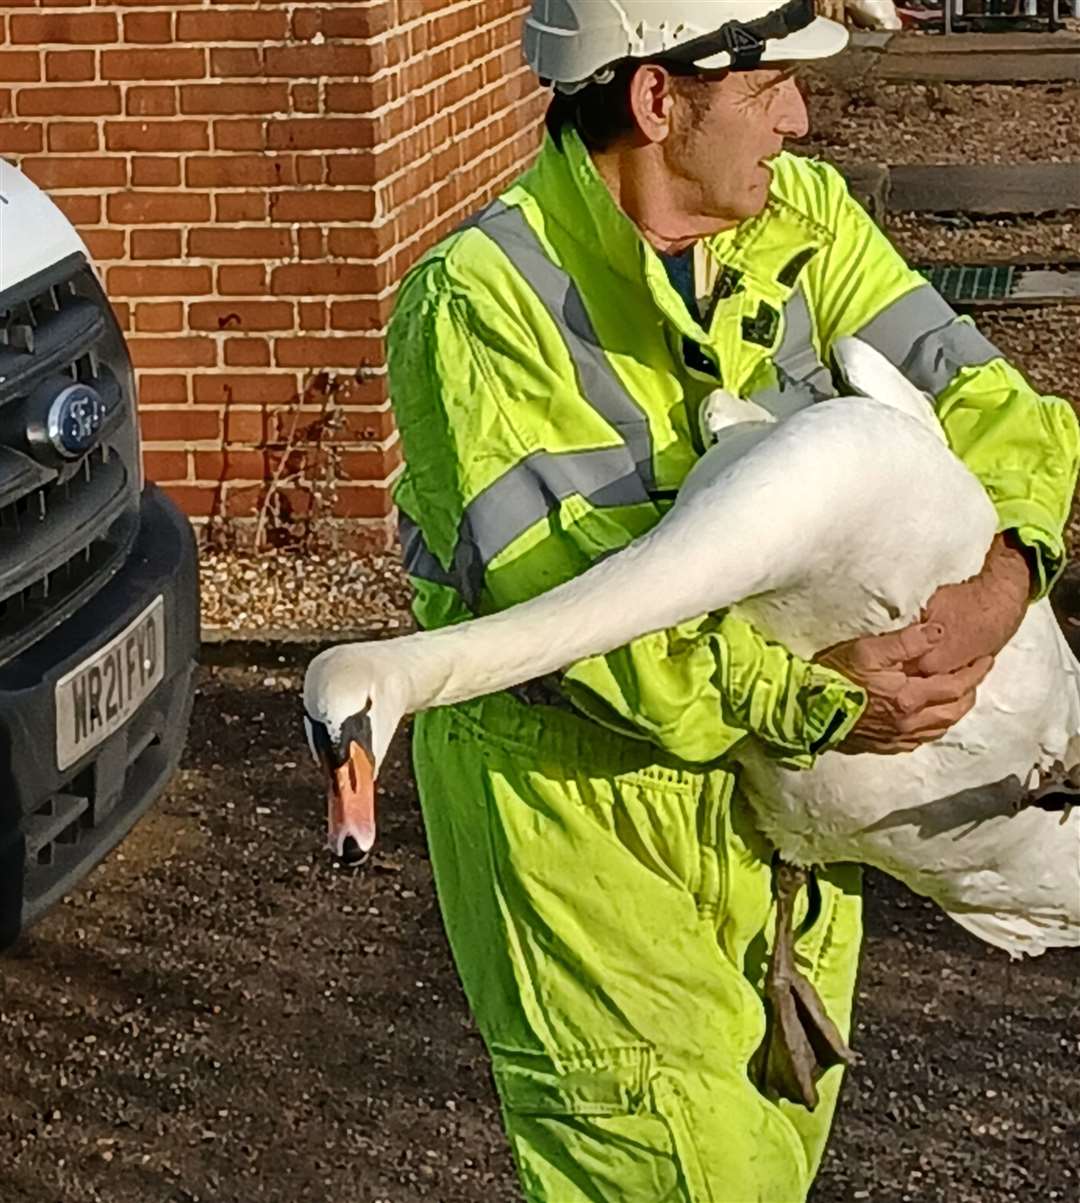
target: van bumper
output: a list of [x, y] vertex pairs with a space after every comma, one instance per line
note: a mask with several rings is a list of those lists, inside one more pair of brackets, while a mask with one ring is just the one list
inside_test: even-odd
[[[199, 640], [198, 560], [191, 524], [159, 489], [148, 485], [140, 501], [140, 525], [130, 552], [114, 576], [66, 621], [0, 667], [0, 946], [8, 945], [86, 875], [117, 844], [162, 791], [178, 765], [186, 739], [193, 695]], [[162, 679], [123, 724], [62, 771], [58, 766], [56, 684], [128, 627], [160, 597], [165, 649]]]

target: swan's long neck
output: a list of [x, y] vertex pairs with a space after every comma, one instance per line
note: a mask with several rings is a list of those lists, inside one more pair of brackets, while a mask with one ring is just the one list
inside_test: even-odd
[[768, 589], [798, 573], [800, 552], [815, 546], [812, 535], [793, 549], [790, 530], [775, 520], [775, 497], [766, 497], [771, 484], [757, 480], [758, 489], [718, 488], [675, 508], [654, 530], [574, 579], [506, 611], [433, 632], [424, 632], [378, 644], [357, 645], [359, 659], [402, 680], [404, 713], [468, 700], [540, 677], [588, 656], [606, 654], [645, 634], [664, 629]]
[[657, 547], [646, 538], [573, 580], [504, 613], [483, 617], [462, 625], [407, 637], [396, 646], [388, 645], [385, 650], [396, 658], [404, 655], [410, 659], [409, 674], [414, 692], [407, 705], [409, 712], [462, 701], [516, 685], [562, 668], [584, 657], [605, 654], [648, 632], [673, 625], [689, 617], [687, 592], [668, 587], [677, 568], [669, 542]]

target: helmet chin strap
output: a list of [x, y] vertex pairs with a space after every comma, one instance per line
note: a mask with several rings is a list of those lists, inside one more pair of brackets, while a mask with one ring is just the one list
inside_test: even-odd
[[[759, 18], [746, 22], [731, 20], [717, 30], [676, 47], [648, 56], [649, 60], [691, 66], [700, 60], [710, 58], [720, 53], [727, 53], [730, 63], [721, 70], [740, 71], [755, 70], [760, 66], [768, 41], [781, 39], [810, 25], [817, 17], [816, 0], [789, 0], [783, 6]], [[614, 77], [614, 67], [610, 64], [596, 72], [588, 79], [573, 83], [555, 83], [556, 90], [571, 95], [592, 84], [606, 84]], [[541, 83], [546, 86], [551, 82], [541, 79]]]
[[816, 0], [789, 0], [786, 4], [762, 17], [746, 22], [734, 20], [727, 22], [718, 30], [678, 46], [658, 57], [682, 64], [692, 64], [720, 53], [727, 53], [730, 60], [727, 70], [738, 71], [754, 70], [759, 67], [768, 41], [782, 39], [807, 27], [817, 18]]

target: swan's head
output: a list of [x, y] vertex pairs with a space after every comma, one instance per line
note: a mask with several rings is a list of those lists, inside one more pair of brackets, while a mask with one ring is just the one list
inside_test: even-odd
[[403, 691], [380, 657], [377, 645], [358, 644], [329, 649], [316, 657], [308, 667], [304, 688], [305, 728], [312, 753], [322, 769], [327, 783], [328, 847], [347, 864], [360, 865], [366, 860], [375, 842], [375, 782], [389, 743], [405, 712], [399, 700]]
[[749, 423], [776, 423], [776, 417], [752, 400], [737, 397], [725, 389], [720, 388], [713, 391], [704, 399], [699, 410], [699, 425], [703, 443], [707, 448], [718, 441], [722, 433], [731, 427], [745, 425]]

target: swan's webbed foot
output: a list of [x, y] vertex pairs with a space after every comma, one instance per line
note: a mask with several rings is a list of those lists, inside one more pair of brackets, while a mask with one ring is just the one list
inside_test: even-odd
[[799, 890], [807, 879], [806, 871], [779, 860], [775, 870], [775, 889], [777, 906], [775, 942], [766, 980], [765, 994], [769, 1007], [769, 1027], [766, 1039], [765, 1081], [767, 1089], [781, 1097], [814, 1110], [818, 1102], [817, 1081], [826, 1070], [838, 1064], [856, 1064], [857, 1058], [828, 1014], [815, 988], [796, 966], [794, 955], [794, 905]]
[[1038, 807], [1045, 810], [1062, 812], [1062, 823], [1067, 822], [1073, 808], [1080, 805], [1080, 765], [1067, 769], [1062, 761], [1057, 761], [1048, 769], [1039, 771], [1037, 784], [1029, 789], [1021, 800], [1020, 807]]

